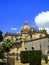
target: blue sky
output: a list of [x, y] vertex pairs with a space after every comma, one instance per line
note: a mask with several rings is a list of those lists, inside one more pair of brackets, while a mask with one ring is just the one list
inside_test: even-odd
[[[15, 33], [19, 31], [20, 31], [21, 27], [24, 25], [24, 21], [28, 21], [29, 26], [35, 26], [33, 27], [38, 28], [38, 25], [35, 25], [38, 23], [35, 22], [35, 18], [38, 14], [42, 12], [46, 12], [49, 11], [49, 0], [0, 0], [0, 30], [4, 31], [3, 32], [4, 35], [6, 32], [11, 32]], [[13, 27], [13, 31], [12, 29]], [[41, 23], [41, 22], [40, 21], [40, 23]]]

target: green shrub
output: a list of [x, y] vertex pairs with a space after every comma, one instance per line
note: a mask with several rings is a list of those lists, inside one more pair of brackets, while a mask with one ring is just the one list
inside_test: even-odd
[[21, 63], [28, 63], [28, 55], [26, 51], [21, 51], [20, 57], [21, 59]]
[[29, 63], [31, 65], [41, 65], [41, 59], [42, 55], [41, 57], [41, 51], [39, 50], [32, 50], [30, 51], [21, 51], [20, 56], [22, 64], [23, 63]]
[[30, 65], [41, 65], [41, 59], [42, 55], [41, 57], [41, 51], [34, 51], [33, 53], [35, 54], [29, 57], [30, 58], [29, 61]]

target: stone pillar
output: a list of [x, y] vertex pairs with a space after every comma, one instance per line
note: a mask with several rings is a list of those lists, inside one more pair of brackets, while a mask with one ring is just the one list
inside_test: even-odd
[[22, 47], [21, 51], [24, 51], [25, 49], [25, 44], [26, 43], [22, 42]]

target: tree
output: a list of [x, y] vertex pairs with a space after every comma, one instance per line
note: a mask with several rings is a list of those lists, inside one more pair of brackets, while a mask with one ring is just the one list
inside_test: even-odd
[[3, 39], [2, 32], [0, 29], [0, 43]]
[[11, 41], [11, 40], [8, 39], [4, 41], [2, 45], [1, 43], [0, 49], [0, 53], [3, 52], [1, 53], [7, 52], [7, 62], [8, 60], [8, 52], [10, 51], [10, 47], [11, 49], [13, 45]]
[[10, 49], [11, 47], [12, 49], [12, 45], [13, 45], [11, 41], [8, 39], [4, 41], [1, 45], [1, 46], [3, 53], [9, 51]]
[[12, 47], [13, 44], [12, 44], [11, 40], [8, 39], [4, 41], [4, 43], [3, 47], [5, 52], [7, 52], [7, 65], [8, 63], [8, 53]]
[[0, 52], [4, 52], [2, 53], [9, 51], [10, 49], [11, 47], [12, 49], [13, 43], [8, 39], [4, 41], [0, 46]]

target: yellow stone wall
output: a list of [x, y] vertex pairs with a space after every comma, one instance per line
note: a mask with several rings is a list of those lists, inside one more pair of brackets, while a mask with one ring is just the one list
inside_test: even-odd
[[8, 39], [12, 40], [12, 37], [14, 42], [16, 40], [16, 36], [7, 36], [3, 39], [6, 40], [4, 39]]
[[[20, 51], [24, 51], [25, 50], [24, 43], [25, 42], [22, 42], [21, 47], [18, 48], [18, 52], [20, 55]], [[10, 48], [10, 53], [17, 53], [17, 51], [16, 44], [11, 50]]]
[[[43, 33], [35, 33], [33, 34], [32, 35], [32, 39], [36, 39], [40, 38], [40, 36], [41, 34], [43, 38], [44, 37], [47, 35]], [[10, 39], [11, 41], [12, 37], [13, 37], [14, 43], [16, 39], [16, 36], [13, 36], [8, 35], [3, 39], [5, 40], [6, 39]], [[22, 42], [22, 46], [20, 47], [19, 47], [18, 52], [19, 54], [21, 50], [22, 51], [25, 50], [24, 43], [25, 42]], [[14, 49], [11, 49], [10, 53], [18, 53], [16, 51], [17, 51], [16, 47], [12, 48]], [[27, 39], [29, 35], [27, 34], [22, 34], [22, 38], [27, 40]], [[19, 37], [20, 37], [20, 36], [19, 35]]]
[[[33, 34], [32, 35], [32, 39], [37, 39], [41, 37], [39, 36], [44, 37], [47, 35], [43, 33], [35, 33]], [[27, 40], [29, 36], [28, 34], [22, 34], [22, 38]]]
[[45, 37], [47, 35], [43, 33], [36, 33], [32, 35], [32, 39], [36, 39], [40, 38], [40, 36], [41, 34], [41, 37]]
[[27, 39], [28, 35], [29, 34], [22, 34], [22, 38], [25, 39]]

